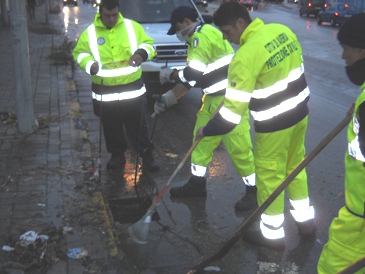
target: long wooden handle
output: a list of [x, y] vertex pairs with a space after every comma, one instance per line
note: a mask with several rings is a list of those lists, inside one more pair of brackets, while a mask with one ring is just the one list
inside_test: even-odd
[[346, 268], [339, 272], [337, 273], [340, 274], [352, 274], [365, 267], [365, 257], [363, 257]]
[[313, 150], [310, 154], [305, 157], [302, 161], [284, 180], [270, 196], [252, 213], [238, 229], [235, 233], [221, 249], [214, 255], [207, 259], [197, 266], [196, 266], [189, 271], [188, 274], [192, 274], [202, 270], [211, 263], [224, 257], [241, 236], [244, 231], [258, 218], [289, 184], [319, 153], [320, 151], [334, 139], [350, 121], [353, 116], [349, 115], [344, 118]]

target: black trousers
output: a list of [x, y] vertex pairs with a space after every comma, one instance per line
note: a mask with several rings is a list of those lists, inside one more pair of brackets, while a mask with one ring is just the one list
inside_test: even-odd
[[124, 100], [107, 102], [102, 102], [101, 111], [101, 115], [103, 130], [107, 151], [112, 154], [120, 154], [126, 152], [129, 142], [135, 151], [141, 155], [144, 151], [153, 149], [154, 147], [149, 137], [149, 131], [146, 116], [146, 95], [141, 96], [136, 98]]

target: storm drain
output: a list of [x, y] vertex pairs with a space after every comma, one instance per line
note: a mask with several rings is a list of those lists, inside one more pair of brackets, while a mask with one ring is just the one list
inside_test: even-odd
[[[152, 203], [152, 199], [149, 197], [138, 197], [134, 198], [117, 199], [109, 200], [109, 206], [114, 222], [125, 223], [134, 223], [141, 219], [145, 214]], [[156, 209], [152, 216], [152, 220], [155, 221], [161, 220]]]

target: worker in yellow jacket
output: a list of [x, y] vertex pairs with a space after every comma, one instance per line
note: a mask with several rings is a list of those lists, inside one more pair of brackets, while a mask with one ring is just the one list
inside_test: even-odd
[[[318, 274], [337, 273], [341, 271], [358, 260], [365, 257], [365, 14], [363, 13], [354, 16], [347, 20], [339, 30], [337, 37], [343, 49], [342, 57], [346, 63], [346, 71], [349, 78], [354, 84], [360, 86], [361, 92], [356, 101], [353, 108], [353, 117], [347, 130], [348, 149], [345, 155], [345, 206], [340, 209], [338, 216], [332, 222], [329, 229], [329, 237], [328, 241], [324, 247], [318, 263]], [[355, 273], [365, 273], [365, 267]]]
[[[177, 100], [187, 93], [190, 88], [195, 87], [201, 88], [203, 94], [202, 105], [197, 114], [194, 132], [200, 127], [207, 124], [223, 100], [227, 83], [227, 73], [228, 67], [234, 54], [234, 50], [228, 42], [223, 40], [222, 33], [212, 25], [201, 23], [195, 10], [187, 6], [180, 6], [171, 13], [171, 26], [167, 35], [176, 35], [178, 39], [188, 44], [187, 56], [188, 54], [187, 66], [181, 70], [162, 69], [160, 74], [161, 82], [174, 82], [176, 86], [164, 94], [155, 103], [155, 112], [159, 113], [178, 102]], [[249, 117], [248, 112], [241, 120], [238, 126], [228, 134], [219, 136], [208, 137], [201, 140], [192, 152], [191, 159], [191, 171], [192, 175], [187, 183], [182, 186], [175, 187], [170, 190], [171, 197], [190, 197], [207, 195], [206, 186], [207, 168], [212, 160], [214, 151], [222, 140], [237, 172], [245, 184], [245, 196], [235, 204], [236, 210], [247, 210], [257, 207], [255, 176], [255, 171], [250, 133]]]
[[[141, 65], [144, 61], [152, 59], [155, 54], [153, 46], [153, 39], [148, 36], [141, 25], [135, 21], [124, 18], [119, 11], [119, 0], [101, 0], [99, 11], [94, 20], [82, 33], [72, 53], [77, 64], [89, 75], [92, 82], [92, 97], [94, 113], [101, 118], [107, 151], [112, 154], [106, 169], [110, 170], [124, 167], [126, 163], [125, 152], [127, 148], [127, 137], [132, 146], [143, 159], [143, 166], [151, 171], [157, 171], [158, 167], [155, 162], [152, 151], [154, 147], [149, 137], [148, 127], [146, 117], [146, 102], [145, 97], [146, 89], [143, 81]], [[103, 79], [103, 85], [100, 84]]]
[[[246, 8], [237, 2], [230, 1], [222, 4], [215, 13], [213, 18], [214, 22], [222, 32], [225, 39], [240, 45], [228, 69], [228, 84], [223, 105], [218, 114], [204, 127], [198, 129], [197, 137], [221, 135], [235, 128], [243, 116], [249, 111], [253, 119], [255, 132], [254, 137], [254, 158], [255, 166], [258, 204], [261, 205], [305, 157], [305, 137], [308, 119], [308, 103], [310, 92], [305, 78], [301, 47], [294, 33], [286, 26], [279, 24], [266, 24], [258, 18], [252, 20]], [[261, 215], [260, 231], [247, 231], [242, 238], [249, 243], [279, 250], [285, 248], [284, 235], [284, 216], [285, 194], [283, 191]], [[302, 170], [286, 189], [292, 208], [290, 212], [294, 218], [301, 236], [313, 236], [315, 231], [314, 218], [314, 210], [309, 200], [306, 170]]]

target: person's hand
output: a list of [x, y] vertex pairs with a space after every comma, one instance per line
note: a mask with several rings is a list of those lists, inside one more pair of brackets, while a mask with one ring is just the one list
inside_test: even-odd
[[90, 70], [90, 75], [95, 75], [97, 74], [99, 70], [99, 66], [98, 62], [95, 62], [91, 65]]
[[200, 127], [197, 131], [196, 133], [195, 140], [200, 139], [204, 137], [203, 131], [204, 127]]
[[156, 101], [154, 107], [154, 112], [157, 114], [161, 114], [159, 113], [163, 112], [169, 107], [178, 103], [178, 102], [172, 90], [170, 90], [164, 94], [157, 100]]
[[160, 81], [161, 85], [165, 84], [166, 83], [171, 83], [169, 82], [173, 83], [175, 81], [171, 79], [170, 80], [172, 73], [176, 70], [171, 70], [170, 68], [166, 67], [167, 68], [162, 68], [160, 71]]
[[143, 62], [143, 59], [139, 54], [135, 54], [131, 56], [129, 60], [130, 67], [131, 66], [136, 67], [140, 66]]

